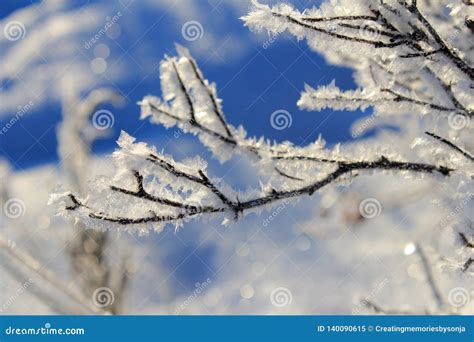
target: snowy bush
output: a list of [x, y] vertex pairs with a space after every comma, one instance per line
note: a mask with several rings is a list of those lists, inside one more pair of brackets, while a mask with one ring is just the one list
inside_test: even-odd
[[209, 170], [207, 161], [199, 157], [179, 161], [123, 132], [118, 142], [119, 147], [113, 155], [117, 170], [113, 178], [98, 178], [82, 193], [67, 191], [51, 195], [51, 202], [57, 205], [62, 216], [75, 218], [91, 227], [103, 229], [123, 229], [142, 232], [161, 231], [166, 224], [172, 224], [177, 228], [194, 219], [222, 218], [222, 224], [229, 225], [250, 213], [261, 213], [294, 199], [303, 200], [336, 185], [350, 185], [357, 175], [379, 177], [388, 173], [416, 181], [429, 178], [443, 185], [444, 193], [429, 199], [453, 208], [454, 214], [442, 223], [444, 229], [451, 229], [457, 241], [446, 259], [447, 268], [472, 274], [473, 225], [469, 217], [472, 206], [474, 157], [469, 151], [472, 146], [474, 78], [472, 37], [473, 31], [472, 18], [474, 6], [465, 1], [330, 0], [315, 8], [299, 11], [289, 4], [280, 4], [273, 7], [254, 1], [252, 11], [242, 19], [251, 30], [268, 32], [273, 38], [286, 31], [300, 40], [305, 39], [311, 48], [333, 63], [353, 68], [358, 89], [343, 91], [334, 82], [316, 89], [306, 85], [297, 104], [302, 110], [317, 111], [327, 108], [335, 110], [373, 110], [370, 121], [359, 120], [354, 128], [360, 134], [374, 126], [389, 123], [401, 129], [388, 140], [378, 137], [328, 148], [321, 137], [307, 146], [298, 146], [289, 142], [277, 143], [247, 135], [244, 127], [235, 127], [227, 123], [216, 86], [205, 78], [194, 59], [184, 47], [177, 46], [177, 57], [165, 57], [160, 67], [162, 97], [146, 96], [140, 103], [142, 118], [169, 128], [174, 127], [197, 136], [219, 161], [225, 162], [238, 153], [252, 162], [248, 172], [257, 172], [261, 180], [260, 187], [244, 191], [233, 188]]

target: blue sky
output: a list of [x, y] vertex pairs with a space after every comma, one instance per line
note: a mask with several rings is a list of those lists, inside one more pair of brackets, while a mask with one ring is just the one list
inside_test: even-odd
[[[174, 130], [168, 130], [139, 120], [139, 108], [135, 103], [147, 94], [160, 95], [158, 64], [165, 54], [174, 53], [174, 41], [190, 49], [208, 79], [217, 83], [219, 97], [223, 99], [224, 111], [229, 122], [234, 125], [243, 125], [250, 135], [263, 136], [276, 141], [290, 140], [296, 144], [302, 145], [313, 142], [320, 133], [329, 143], [343, 142], [351, 139], [349, 128], [353, 121], [364, 114], [356, 112], [308, 112], [299, 110], [296, 104], [305, 83], [315, 86], [327, 84], [334, 78], [338, 86], [344, 89], [355, 88], [351, 70], [326, 64], [323, 58], [310, 50], [305, 41], [297, 42], [294, 38], [283, 35], [270, 44], [262, 45], [270, 39], [264, 35], [257, 36], [246, 28], [238, 17], [243, 14], [242, 10], [219, 1], [194, 1], [201, 14], [200, 21], [204, 29], [204, 35], [218, 35], [219, 47], [212, 49], [202, 49], [202, 40], [188, 41], [182, 37], [181, 28], [186, 19], [192, 19], [193, 14], [181, 18], [158, 7], [151, 10], [130, 0], [126, 9], [121, 2], [97, 1], [78, 1], [69, 7], [107, 5], [110, 13], [122, 12], [127, 21], [119, 22], [122, 34], [114, 39], [104, 35], [100, 43], [110, 47], [110, 55], [107, 59], [111, 74], [114, 66], [118, 65], [128, 73], [122, 77], [108, 76], [109, 70], [96, 76], [98, 81], [84, 90], [83, 94], [98, 85], [112, 87], [128, 97], [126, 106], [119, 109], [103, 106], [114, 113], [115, 121], [112, 135], [95, 143], [94, 153], [105, 153], [113, 149], [120, 130], [124, 130], [138, 138], [159, 145], [173, 138]], [[58, 98], [51, 97], [24, 116], [8, 133], [0, 137], [0, 155], [9, 160], [15, 169], [23, 169], [49, 162], [57, 162], [55, 125], [62, 119]], [[270, 124], [270, 115], [277, 109], [284, 109], [292, 114], [292, 126], [283, 130], [274, 130]], [[2, 1], [0, 16], [4, 21], [19, 8], [30, 5], [31, 1]], [[7, 92], [16, 79], [0, 79], [1, 92]], [[15, 113], [11, 111], [0, 117], [0, 127], [4, 126]], [[79, 58], [93, 58], [90, 51], [84, 51]], [[26, 27], [26, 34], [31, 35], [35, 28]], [[85, 39], [82, 35], [77, 41], [79, 47]], [[100, 26], [90, 28], [90, 32], [97, 32]], [[226, 42], [226, 36], [237, 38]], [[5, 42], [0, 44], [16, 44], [17, 42]], [[27, 77], [35, 78], [34, 73]], [[243, 46], [236, 45], [234, 40]], [[46, 58], [45, 63], [51, 62]]]

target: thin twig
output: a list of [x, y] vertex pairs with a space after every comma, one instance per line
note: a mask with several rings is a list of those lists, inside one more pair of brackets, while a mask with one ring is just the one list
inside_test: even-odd
[[445, 305], [443, 298], [436, 282], [434, 278], [432, 270], [429, 262], [420, 244], [416, 244], [416, 250], [420, 258], [425, 274], [427, 278], [427, 281], [430, 287], [434, 298], [437, 304], [438, 309], [442, 309]]
[[467, 152], [460, 148], [456, 145], [448, 140], [436, 134], [431, 132], [425, 131], [425, 135], [426, 134], [430, 136], [448, 146], [454, 150], [458, 152], [471, 161], [474, 161], [474, 157]]

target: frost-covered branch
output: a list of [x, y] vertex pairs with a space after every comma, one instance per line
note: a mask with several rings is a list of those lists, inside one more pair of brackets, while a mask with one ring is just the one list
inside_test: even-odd
[[471, 161], [474, 161], [474, 157], [470, 154], [459, 147], [450, 141], [434, 133], [430, 132], [424, 132], [428, 135], [432, 137], [437, 140], [446, 145], [455, 151], [459, 153]]
[[473, 236], [469, 237], [463, 232], [458, 232], [458, 235], [464, 248], [470, 251], [470, 257], [463, 263], [461, 267], [461, 271], [464, 273], [468, 271], [474, 263], [474, 258], [472, 255], [472, 251], [474, 248], [474, 243]]
[[114, 153], [119, 172], [110, 183], [101, 178], [95, 186], [107, 200], [84, 200], [69, 192], [61, 194], [53, 200], [61, 202], [64, 208], [63, 214], [77, 217], [87, 221], [102, 221], [123, 225], [158, 224], [155, 229], [161, 227], [163, 223], [172, 222], [179, 226], [184, 221], [205, 214], [223, 213], [227, 219], [235, 219], [246, 212], [260, 209], [286, 199], [295, 199], [306, 195], [310, 196], [325, 186], [338, 181], [344, 176], [349, 176], [361, 171], [390, 171], [418, 173], [422, 174], [438, 173], [447, 177], [452, 170], [446, 167], [422, 163], [405, 162], [390, 160], [383, 156], [374, 161], [343, 161], [323, 159], [305, 160], [301, 161], [301, 156], [286, 156], [284, 160], [295, 162], [298, 158], [302, 163], [321, 162], [328, 165], [327, 172], [304, 179], [305, 185], [299, 186], [283, 184], [278, 189], [269, 183], [260, 190], [247, 194], [239, 194], [218, 180], [209, 177], [206, 163], [198, 158], [178, 163], [170, 157], [156, 152], [154, 148], [138, 142], [123, 132], [119, 142], [120, 149]]
[[464, 233], [459, 233], [460, 239], [461, 237], [462, 242], [466, 247], [470, 248], [474, 248], [474, 242], [470, 242], [467, 237]]
[[445, 55], [449, 60], [467, 75], [468, 75], [472, 82], [474, 79], [474, 69], [470, 66], [459, 56], [455, 50], [449, 47], [437, 31], [425, 17], [420, 11], [416, 4], [416, 0], [412, 0], [412, 5], [406, 6], [410, 12], [414, 14], [417, 19], [421, 22], [423, 26], [429, 33], [433, 39], [439, 47], [439, 51]]
[[[473, 117], [474, 113], [468, 97], [472, 97], [473, 68], [469, 59], [469, 49], [470, 31], [459, 13], [463, 11], [472, 11], [468, 6], [461, 4], [451, 6], [451, 16], [442, 15], [442, 2], [405, 2], [393, 1], [358, 0], [354, 1], [341, 1], [336, 4], [327, 2], [316, 8], [300, 12], [287, 4], [271, 7], [254, 1], [255, 9], [243, 18], [247, 26], [258, 31], [265, 30], [274, 35], [287, 30], [299, 39], [306, 38], [310, 46], [333, 62], [350, 66], [356, 70], [356, 77], [361, 88], [356, 90], [342, 91], [334, 83], [314, 89], [307, 85], [298, 103], [299, 108], [318, 111], [327, 108], [338, 110], [353, 110], [373, 107], [377, 114], [384, 115], [395, 113], [412, 112], [424, 114], [436, 112], [447, 115], [454, 114]], [[452, 30], [456, 30], [456, 39], [453, 38]]]
[[[186, 49], [177, 45], [179, 58], [167, 57], [160, 65], [161, 84], [163, 95], [163, 100], [153, 96], [147, 96], [139, 103], [142, 109], [141, 119], [150, 118], [152, 122], [162, 124], [166, 127], [178, 126], [181, 130], [198, 135], [202, 142], [218, 155], [222, 149], [229, 151], [238, 145], [245, 146], [243, 132], [239, 132], [233, 127], [227, 123], [222, 112], [221, 101], [217, 96], [215, 84], [210, 83], [204, 78], [195, 61]], [[228, 155], [222, 157], [224, 161]]]
[[[76, 218], [91, 226], [136, 228], [145, 231], [151, 228], [159, 230], [168, 222], [179, 226], [190, 219], [222, 215], [226, 224], [246, 214], [267, 209], [281, 201], [309, 196], [328, 185], [345, 183], [358, 174], [378, 174], [392, 172], [411, 177], [421, 177], [438, 173], [443, 181], [455, 171], [464, 172], [447, 151], [443, 157], [439, 150], [432, 154], [436, 141], [414, 144], [411, 153], [402, 153], [397, 147], [360, 142], [350, 145], [327, 148], [321, 137], [308, 146], [296, 146], [288, 142], [272, 143], [262, 138], [248, 137], [243, 127], [235, 127], [227, 122], [214, 84], [205, 79], [196, 62], [185, 48], [177, 45], [178, 57], [165, 57], [160, 66], [161, 97], [147, 96], [140, 102], [142, 119], [148, 118], [153, 122], [194, 134], [221, 161], [227, 161], [234, 153], [240, 153], [254, 162], [251, 166], [261, 177], [261, 187], [244, 192], [234, 189], [221, 179], [210, 175], [205, 161], [198, 157], [179, 161], [144, 144], [123, 132], [118, 142], [120, 148], [113, 154], [117, 171], [112, 178], [98, 177], [84, 197], [71, 190], [52, 196], [51, 201], [59, 203], [61, 215]], [[299, 102], [301, 108], [365, 109], [372, 106], [380, 115], [425, 113], [459, 115], [468, 119], [472, 116], [472, 102], [467, 95], [470, 91], [466, 68], [447, 71], [445, 61], [438, 58], [454, 49], [445, 50], [412, 6], [395, 1], [380, 2], [360, 0], [356, 1], [341, 1], [341, 6], [326, 2], [319, 8], [299, 12], [289, 5], [280, 5], [272, 8], [255, 2], [255, 10], [242, 19], [253, 29], [279, 33], [286, 30], [300, 38], [305, 37], [313, 48], [323, 53], [329, 60], [354, 67], [359, 90], [342, 91], [333, 84], [313, 91], [308, 85]], [[442, 28], [449, 24], [449, 19], [439, 19]], [[456, 52], [457, 57], [464, 58], [464, 54]], [[431, 14], [439, 8], [434, 5]]]

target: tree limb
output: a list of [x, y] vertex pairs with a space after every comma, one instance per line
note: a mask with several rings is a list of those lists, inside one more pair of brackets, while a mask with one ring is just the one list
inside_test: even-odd
[[233, 212], [236, 218], [239, 213], [281, 200], [289, 198], [294, 198], [306, 195], [310, 196], [322, 188], [336, 181], [342, 176], [356, 171], [377, 170], [408, 171], [418, 173], [431, 173], [436, 172], [447, 177], [453, 170], [446, 167], [420, 163], [392, 161], [384, 157], [374, 161], [356, 161], [352, 162], [342, 161], [335, 161], [336, 169], [321, 179], [302, 187], [291, 190], [273, 190], [270, 194], [244, 201], [230, 199], [219, 190], [202, 171], [198, 172], [199, 176], [182, 171], [156, 155], [150, 154], [148, 160], [176, 177], [185, 179], [193, 183], [204, 187], [221, 201], [222, 206], [213, 206], [197, 207], [156, 197], [148, 193], [143, 189], [142, 178], [135, 170], [134, 175], [138, 183], [138, 191], [127, 190], [112, 186], [111, 189], [119, 192], [146, 200], [185, 210], [186, 211], [170, 215], [157, 215], [154, 211], [145, 217], [134, 218], [126, 217], [112, 217], [102, 213], [96, 212], [83, 203], [74, 195], [70, 193], [69, 197], [73, 204], [66, 207], [67, 210], [73, 211], [79, 208], [88, 209], [90, 218], [117, 223], [123, 225], [156, 222], [171, 222], [205, 213], [214, 213]]

